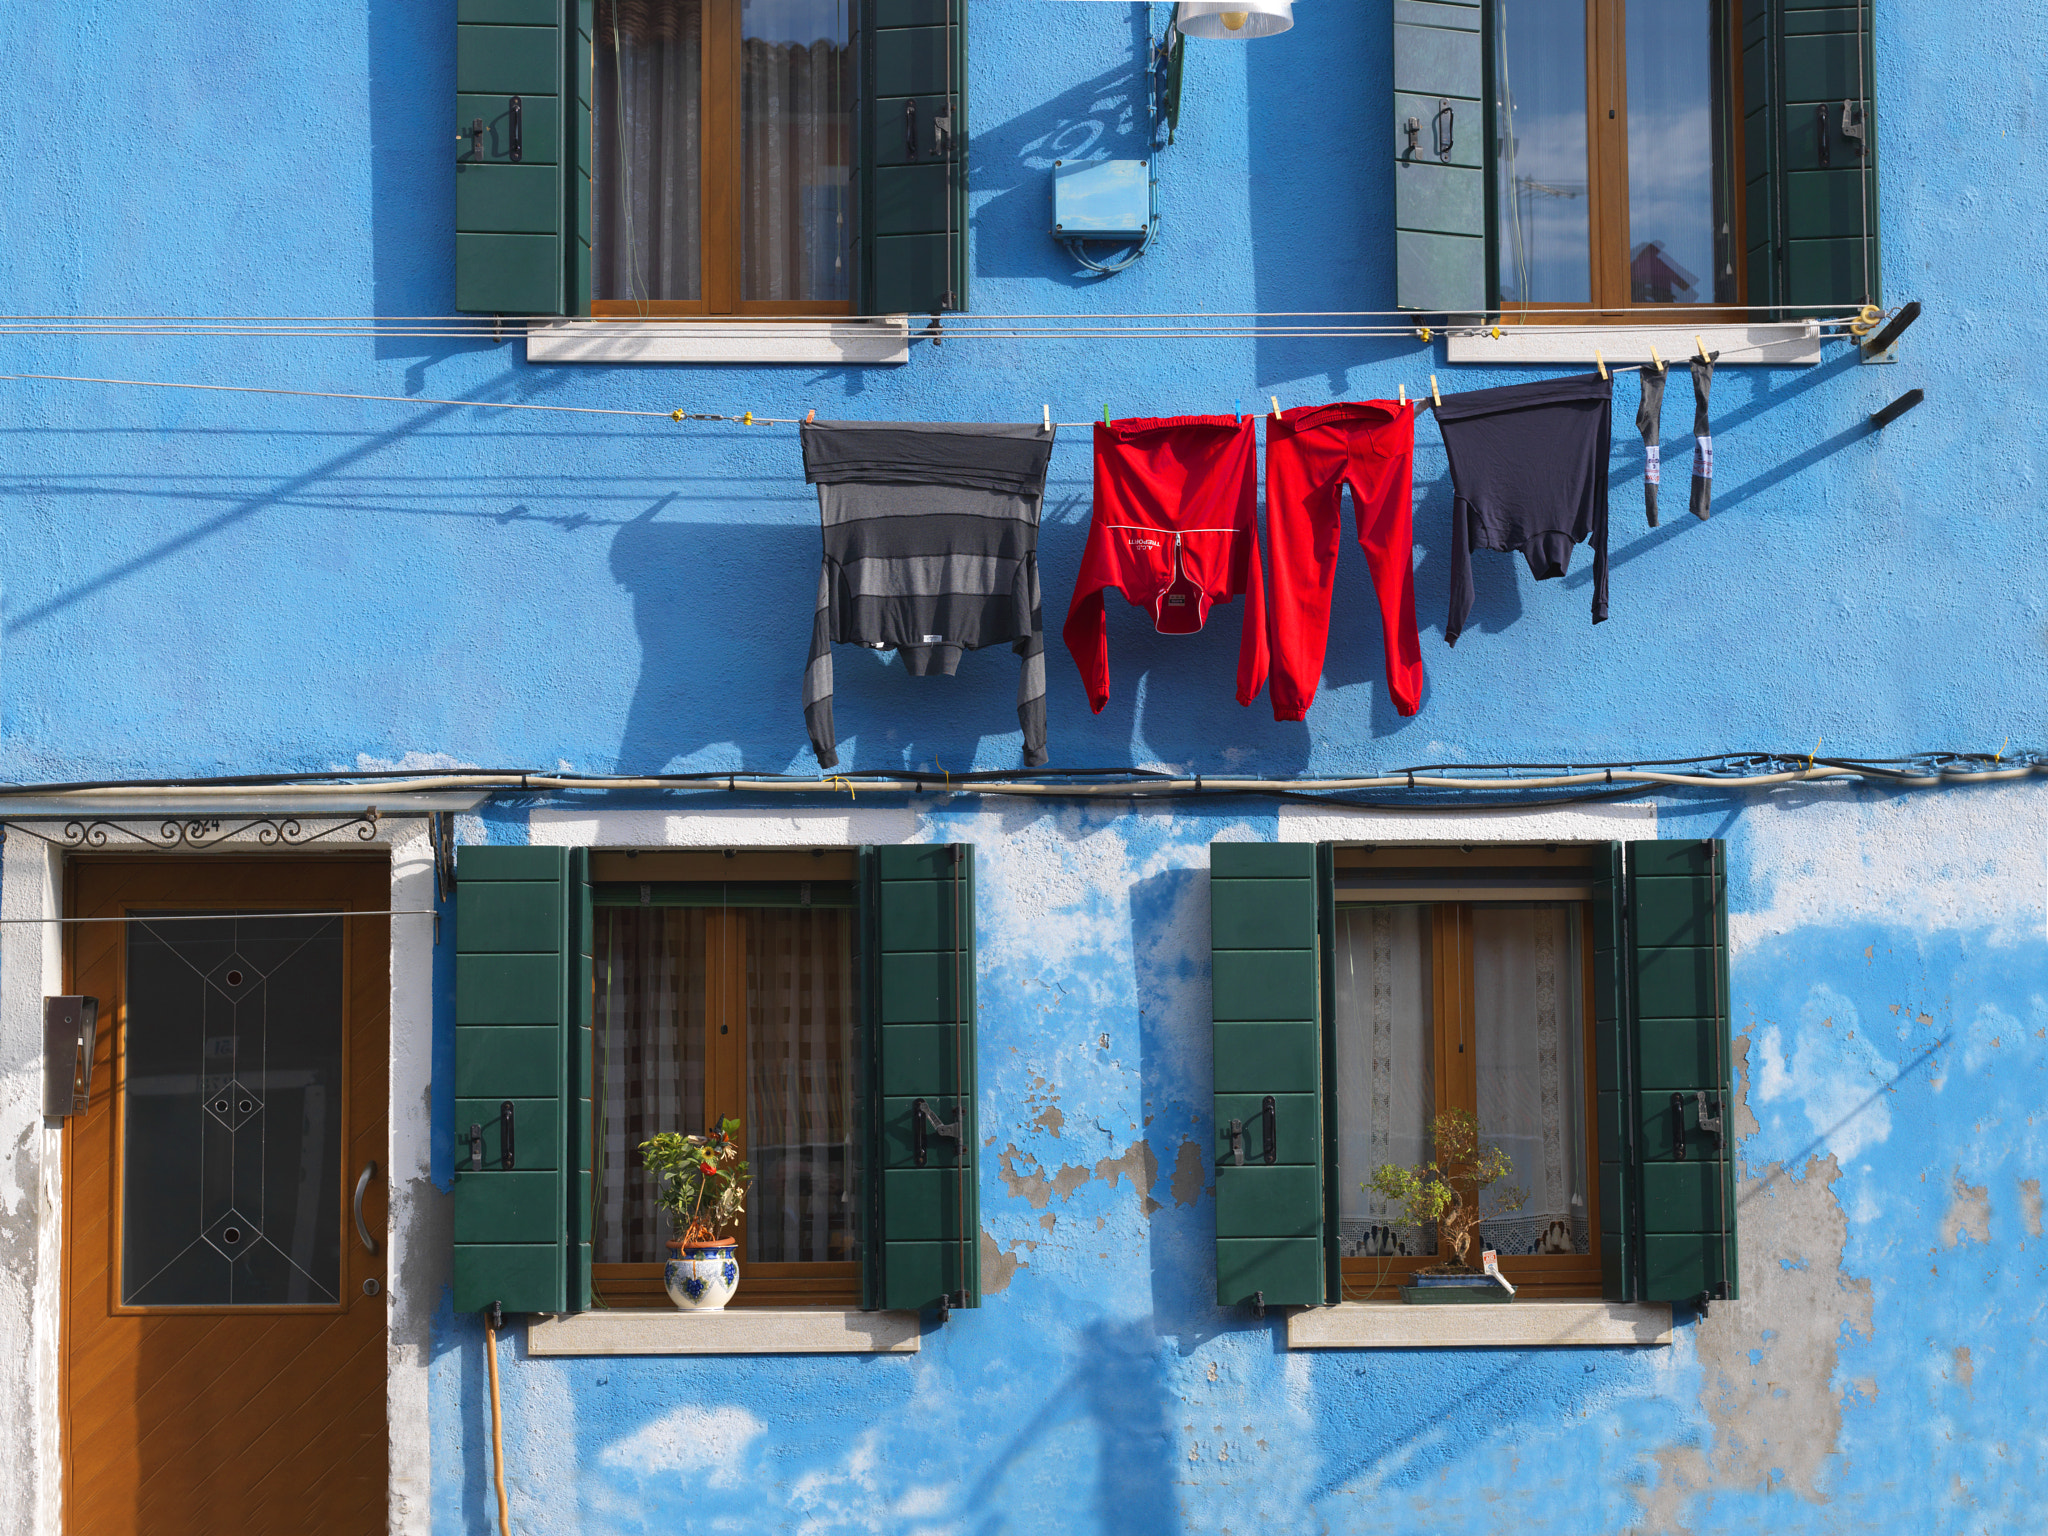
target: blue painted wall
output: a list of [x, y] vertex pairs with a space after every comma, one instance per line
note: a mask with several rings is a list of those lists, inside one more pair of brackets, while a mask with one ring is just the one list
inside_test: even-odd
[[[508, 1409], [526, 1530], [1323, 1531], [1380, 1520], [1461, 1530], [2022, 1530], [2048, 1494], [2036, 1409], [2044, 1002], [2042, 794], [2018, 789], [1910, 800], [1847, 792], [1662, 804], [1663, 829], [1729, 837], [1736, 864], [1736, 1022], [1747, 1052], [1745, 1300], [1656, 1351], [1298, 1357], [1210, 1303], [1210, 1198], [1173, 1175], [1207, 1115], [1204, 846], [1213, 835], [1281, 836], [1269, 808], [1199, 817], [915, 807], [919, 834], [984, 843], [984, 1225], [1006, 1285], [910, 1360], [508, 1363]], [[797, 697], [815, 580], [815, 516], [790, 430], [0, 381], [0, 778], [42, 780], [450, 762], [585, 769], [813, 769]], [[1113, 699], [1093, 717], [1059, 647], [1049, 655], [1053, 764], [1330, 774], [1413, 762], [1637, 758], [1760, 746], [1882, 755], [2043, 739], [2042, 390], [2020, 310], [2048, 277], [2048, 173], [2039, 155], [2048, 12], [1880, 4], [1877, 48], [1886, 298], [1928, 305], [1896, 368], [1724, 369], [1715, 385], [1716, 516], [1642, 526], [1639, 449], [1616, 433], [1612, 620], [1591, 628], [1587, 573], [1538, 586], [1515, 561], [1481, 556], [1474, 624], [1446, 648], [1448, 479], [1433, 425], [1419, 429], [1416, 562], [1428, 690], [1413, 720], [1391, 711], [1362, 558], [1345, 551], [1324, 689], [1305, 724], [1232, 702], [1237, 609], [1177, 641], [1112, 612]], [[7, 9], [0, 31], [19, 88], [2, 97], [0, 293], [21, 314], [444, 315], [451, 305], [453, 6], [410, 0], [162, 8], [61, 0]], [[1161, 158], [1164, 240], [1128, 275], [1082, 279], [1044, 235], [1051, 160], [1139, 151], [1132, 6], [974, 0], [972, 288], [981, 313], [1388, 309], [1392, 302], [1388, 7], [1306, 0], [1293, 33], [1248, 47], [1191, 45], [1181, 141]], [[1448, 367], [1418, 340], [950, 341], [899, 369], [528, 367], [521, 347], [456, 340], [111, 339], [8, 334], [0, 370], [612, 407], [965, 420], [1187, 413], [1413, 392], [1433, 369], [1451, 389], [1510, 383], [1535, 372]], [[841, 753], [852, 766], [1017, 767], [1011, 657], [976, 656], [948, 681], [839, 655]], [[483, 1530], [479, 1336], [449, 1321], [434, 1364], [436, 1529]], [[1055, 450], [1042, 550], [1049, 625], [1062, 618], [1089, 512], [1085, 433]], [[1682, 386], [1667, 404], [1668, 484], [1689, 472]], [[1874, 437], [1866, 414], [1916, 384], [1930, 404]], [[1089, 1177], [1041, 1206], [1031, 1177], [1071, 1165]], [[525, 837], [524, 812], [496, 814], [476, 835]]]

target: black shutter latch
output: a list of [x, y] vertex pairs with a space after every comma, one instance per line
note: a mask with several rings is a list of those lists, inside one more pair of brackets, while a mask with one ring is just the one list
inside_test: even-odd
[[521, 96], [513, 95], [510, 99], [509, 160], [514, 163], [523, 162], [523, 104]]
[[1244, 1166], [1245, 1125], [1241, 1119], [1233, 1119], [1229, 1122], [1228, 1131], [1230, 1137], [1232, 1162], [1236, 1166]]
[[1685, 1114], [1685, 1094], [1675, 1091], [1671, 1096], [1672, 1134], [1675, 1161], [1687, 1160], [1687, 1132]]
[[1831, 166], [1830, 142], [1827, 104], [1816, 104], [1815, 110], [1818, 160], [1819, 167], [1826, 169]]
[[905, 151], [908, 159], [914, 161], [919, 159], [920, 153], [917, 130], [917, 119], [918, 115], [916, 100], [912, 98], [905, 101]]
[[507, 1171], [515, 1168], [514, 1151], [514, 1105], [511, 1100], [502, 1101], [500, 1126], [501, 1140], [501, 1167]]
[[483, 1167], [483, 1140], [481, 1124], [473, 1123], [469, 1127], [468, 1136], [471, 1171], [481, 1171]]
[[484, 120], [480, 116], [474, 118], [468, 132], [470, 143], [469, 155], [472, 160], [481, 162], [484, 158], [482, 143], [486, 128]]
[[1269, 1166], [1277, 1163], [1277, 1104], [1274, 1096], [1266, 1095], [1262, 1103], [1263, 1162]]

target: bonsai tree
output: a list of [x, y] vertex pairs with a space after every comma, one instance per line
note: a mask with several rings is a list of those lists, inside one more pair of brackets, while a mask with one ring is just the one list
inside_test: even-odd
[[[1468, 1268], [1467, 1252], [1480, 1224], [1479, 1194], [1507, 1177], [1512, 1170], [1512, 1160], [1497, 1144], [1486, 1139], [1475, 1116], [1461, 1109], [1437, 1113], [1430, 1124], [1431, 1157], [1409, 1169], [1383, 1163], [1364, 1188], [1403, 1208], [1408, 1224], [1418, 1227], [1435, 1226], [1459, 1268]], [[1518, 1210], [1526, 1201], [1526, 1192], [1509, 1186], [1495, 1196], [1500, 1211]]]
[[640, 1144], [644, 1167], [658, 1183], [658, 1203], [667, 1214], [681, 1246], [695, 1246], [730, 1241], [744, 1208], [751, 1170], [734, 1139], [742, 1124], [734, 1117], [717, 1122], [702, 1135], [662, 1132]]

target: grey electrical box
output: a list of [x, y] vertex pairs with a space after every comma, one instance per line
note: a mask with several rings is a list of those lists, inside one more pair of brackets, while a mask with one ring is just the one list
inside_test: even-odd
[[45, 998], [44, 1028], [45, 1050], [45, 1090], [43, 1112], [47, 1117], [62, 1117], [84, 1112], [89, 1101], [96, 1037], [97, 999], [89, 996], [53, 996]]
[[1082, 162], [1055, 161], [1053, 175], [1053, 233], [1056, 238], [1135, 240], [1143, 238], [1151, 227], [1152, 211], [1150, 166], [1147, 160], [1106, 160]]

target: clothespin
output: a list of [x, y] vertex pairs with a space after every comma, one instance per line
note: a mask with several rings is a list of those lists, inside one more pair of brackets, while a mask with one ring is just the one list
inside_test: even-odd
[[1699, 335], [1696, 333], [1694, 338], [1699, 357], [1703, 361], [1712, 362]]
[[1430, 378], [1432, 401], [1438, 408], [1442, 405], [1436, 377], [1432, 372]]
[[671, 420], [677, 423], [681, 423], [685, 418], [685, 411], [681, 408], [677, 408], [671, 412]]
[[1049, 434], [1052, 430], [1049, 404], [1042, 405], [1043, 419], [1043, 430]]
[[1420, 339], [1426, 343], [1430, 341], [1432, 336], [1432, 328], [1428, 326], [1421, 326], [1416, 329], [1416, 333]]
[[1405, 407], [1409, 404], [1405, 389], [1405, 384], [1398, 386], [1400, 404]]
[[1603, 380], [1608, 380], [1610, 376], [1607, 367], [1604, 362], [1604, 358], [1600, 349], [1596, 348], [1595, 354], [1598, 371]]
[[1658, 372], [1662, 373], [1666, 371], [1666, 366], [1657, 351], [1653, 342], [1649, 347], [1651, 358]]
[[1274, 419], [1278, 420], [1282, 414], [1278, 404], [1277, 395], [1269, 396], [1272, 406], [1272, 411]]
[[742, 424], [748, 426], [752, 426], [754, 422], [751, 410], [744, 411], [742, 419]]
[[816, 416], [815, 408], [808, 410], [803, 425], [811, 425], [815, 424]]
[[1106, 426], [1110, 425], [1109, 405], [1105, 402], [1102, 407], [1103, 424]]

